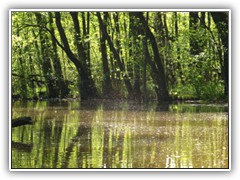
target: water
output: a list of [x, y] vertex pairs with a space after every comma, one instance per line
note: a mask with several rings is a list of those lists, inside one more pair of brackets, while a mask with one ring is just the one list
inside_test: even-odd
[[133, 102], [102, 102], [94, 101], [81, 103], [77, 101], [63, 102], [56, 103], [43, 101], [26, 103], [16, 102], [12, 104], [12, 117], [31, 116], [34, 122], [33, 125], [20, 126], [12, 129], [12, 149], [11, 153], [12, 161], [12, 168], [228, 168], [228, 119], [227, 106], [220, 104], [210, 104], [206, 105], [181, 103], [168, 105], [168, 104], [158, 106], [156, 103], [145, 104], [141, 104]]

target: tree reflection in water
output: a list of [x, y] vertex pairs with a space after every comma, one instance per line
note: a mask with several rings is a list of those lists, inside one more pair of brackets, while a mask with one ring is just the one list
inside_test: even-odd
[[42, 101], [40, 102], [29, 102], [24, 104], [17, 102], [13, 104], [12, 113], [12, 117], [15, 118], [22, 116], [30, 116], [35, 122], [33, 126], [19, 127], [12, 129], [12, 168], [228, 168], [228, 119], [227, 106], [219, 105], [177, 104], [167, 104], [161, 105], [153, 104], [140, 104], [132, 102], [86, 102], [80, 103], [76, 101], [56, 103]]

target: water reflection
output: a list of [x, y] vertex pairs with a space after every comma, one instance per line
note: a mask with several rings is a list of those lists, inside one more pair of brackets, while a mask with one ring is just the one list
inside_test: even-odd
[[228, 168], [228, 121], [227, 106], [219, 105], [177, 104], [165, 104], [161, 105], [153, 104], [138, 104], [134, 102], [85, 102], [81, 103], [77, 101], [65, 102], [50, 102], [40, 101], [38, 102], [29, 102], [25, 103], [17, 102], [13, 103], [12, 114], [13, 118], [24, 116], [30, 116], [34, 121], [34, 125], [23, 126], [12, 129], [12, 168]]

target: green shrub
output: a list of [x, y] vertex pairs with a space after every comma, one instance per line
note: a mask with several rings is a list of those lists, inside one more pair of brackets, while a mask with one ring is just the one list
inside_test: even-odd
[[208, 82], [202, 89], [201, 95], [201, 99], [205, 100], [209, 100], [214, 101], [219, 100], [224, 98], [224, 85], [222, 83], [216, 82]]

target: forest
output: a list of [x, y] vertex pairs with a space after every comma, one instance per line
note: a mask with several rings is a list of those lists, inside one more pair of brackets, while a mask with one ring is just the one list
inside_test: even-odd
[[11, 40], [12, 98], [22, 100], [59, 99], [78, 98], [82, 100], [97, 99], [129, 99], [144, 102], [151, 100], [156, 100], [160, 102], [172, 100], [191, 100], [224, 101], [228, 100], [228, 90], [229, 34], [228, 30], [229, 18], [228, 12], [193, 12], [165, 12], [139, 12], [135, 11], [125, 12], [80, 12], [76, 11], [66, 12], [11, 11]]
[[229, 90], [229, 65], [230, 11], [168, 11], [142, 12], [134, 10], [128, 12], [124, 11], [49, 11], [16, 11], [12, 10], [11, 15], [10, 41], [11, 45], [11, 84], [12, 102], [10, 119], [11, 135], [11, 169], [35, 169], [64, 169], [105, 168], [110, 169], [131, 168], [166, 169], [170, 168], [225, 169], [229, 168], [230, 160], [230, 127], [228, 102]]

